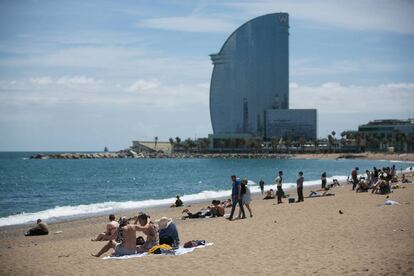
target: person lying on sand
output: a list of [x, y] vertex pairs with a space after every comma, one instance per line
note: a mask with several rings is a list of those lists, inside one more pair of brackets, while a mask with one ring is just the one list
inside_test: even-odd
[[328, 196], [333, 196], [336, 195], [327, 191], [321, 192], [323, 193], [312, 191], [311, 190], [307, 198], [321, 197]]
[[181, 212], [184, 214], [182, 218], [184, 219], [189, 218], [189, 219], [202, 218], [210, 217], [212, 215], [210, 207], [205, 207], [207, 208], [201, 208], [200, 211], [199, 211], [195, 213], [190, 212], [189, 209], [185, 209]]
[[183, 204], [182, 200], [181, 200], [179, 195], [176, 195], [176, 200], [174, 204], [170, 206], [171, 208], [175, 207], [179, 207], [183, 206]]
[[401, 183], [413, 183], [405, 177], [405, 174], [402, 174]]
[[136, 231], [143, 231], [148, 230], [150, 224], [149, 220], [146, 221], [144, 226], [135, 224], [129, 224], [129, 221], [123, 216], [119, 221], [119, 226], [116, 232], [116, 240], [111, 240], [96, 254], [91, 254], [92, 256], [99, 257], [111, 249], [115, 249], [113, 255], [117, 257], [127, 255], [131, 255], [136, 253]]
[[109, 223], [107, 223], [105, 232], [101, 233], [94, 239], [91, 240], [94, 241], [108, 241], [115, 238], [116, 236], [115, 234], [118, 227], [119, 227], [119, 223], [116, 221], [115, 220], [115, 216], [114, 214], [110, 214], [109, 217]]
[[273, 189], [269, 189], [271, 190], [266, 191], [265, 196], [263, 199], [264, 200], [270, 199], [274, 199], [275, 197], [275, 195]]
[[37, 222], [36, 226], [28, 230], [24, 235], [27, 236], [47, 235], [49, 233], [47, 224], [45, 223], [40, 219], [38, 219]]

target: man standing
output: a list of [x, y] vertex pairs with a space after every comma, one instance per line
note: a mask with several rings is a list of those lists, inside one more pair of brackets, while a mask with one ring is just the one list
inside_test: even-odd
[[358, 183], [358, 172], [359, 168], [357, 166], [352, 172], [351, 174], [352, 178], [353, 185], [352, 190], [356, 190], [355, 189]]
[[278, 204], [283, 203], [282, 200], [282, 198], [284, 194], [282, 187], [282, 183], [283, 179], [282, 177], [283, 173], [282, 171], [279, 171], [279, 173], [277, 177], [275, 178], [275, 182], [277, 186], [277, 196]]
[[241, 187], [240, 179], [237, 179], [236, 175], [232, 175], [231, 177], [232, 183], [232, 207], [230, 215], [228, 219], [231, 220], [233, 219], [234, 212], [237, 204], [238, 202], [242, 215], [242, 219], [246, 218], [245, 213], [243, 206], [242, 200]]
[[262, 196], [264, 193], [264, 186], [265, 184], [262, 178], [259, 182], [259, 184]]
[[297, 179], [297, 190], [298, 198], [297, 202], [302, 202], [304, 201], [303, 192], [303, 184], [304, 180], [303, 173], [301, 170]]

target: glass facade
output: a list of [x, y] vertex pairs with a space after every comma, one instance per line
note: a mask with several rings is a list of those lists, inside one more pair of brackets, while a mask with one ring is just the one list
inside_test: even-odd
[[264, 136], [266, 125], [266, 109], [289, 109], [289, 46], [288, 42], [289, 30], [289, 18], [287, 13], [275, 13], [258, 17], [245, 23], [232, 33], [226, 41], [218, 54], [212, 54], [211, 58], [214, 65], [210, 88], [210, 113], [214, 134], [248, 133], [259, 136]]

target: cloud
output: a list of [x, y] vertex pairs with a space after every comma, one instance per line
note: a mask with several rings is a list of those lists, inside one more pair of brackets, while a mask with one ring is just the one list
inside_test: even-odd
[[317, 108], [319, 113], [382, 113], [385, 117], [388, 114], [413, 114], [412, 104], [414, 101], [414, 83], [392, 83], [368, 86], [344, 85], [334, 82], [329, 82], [316, 86], [308, 86], [295, 83], [290, 84], [290, 90], [291, 108]]
[[253, 1], [229, 2], [222, 4], [228, 7], [236, 8], [248, 14], [257, 15], [283, 11], [288, 12], [292, 18], [322, 24], [327, 27], [334, 26], [358, 30], [366, 30], [387, 31], [399, 33], [414, 33], [414, 16], [414, 2], [410, 1], [398, 0], [394, 1], [382, 0], [350, 1], [311, 1], [303, 0], [295, 1], [281, 0], [277, 1], [269, 0], [263, 0], [259, 1]]
[[160, 82], [156, 79], [150, 80], [142, 80], [142, 79], [135, 82], [128, 87], [127, 88], [126, 90], [132, 92], [137, 92], [154, 89], [159, 87], [160, 86]]
[[40, 77], [36, 78], [31, 78], [30, 81], [31, 83], [39, 85], [44, 85], [51, 84], [53, 82], [52, 78], [48, 77]]
[[142, 20], [135, 25], [138, 27], [166, 30], [184, 32], [211, 33], [228, 33], [233, 31], [237, 27], [236, 23], [229, 20], [223, 18], [219, 18], [212, 16], [207, 17], [207, 16], [190, 15], [188, 16], [171, 17], [151, 18]]

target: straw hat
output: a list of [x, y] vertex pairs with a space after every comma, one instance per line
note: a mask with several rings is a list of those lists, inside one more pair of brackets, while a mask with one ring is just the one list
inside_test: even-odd
[[160, 230], [165, 229], [172, 223], [172, 219], [171, 218], [163, 217], [158, 220], [156, 220], [156, 222], [158, 225]]

